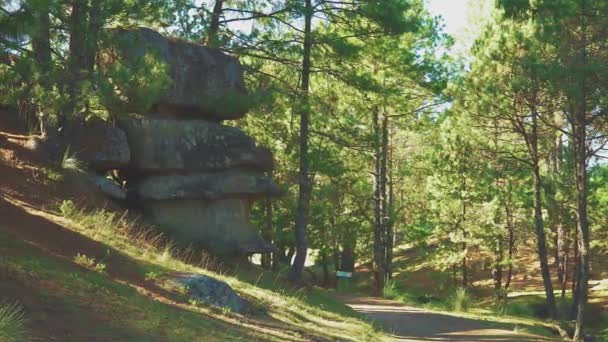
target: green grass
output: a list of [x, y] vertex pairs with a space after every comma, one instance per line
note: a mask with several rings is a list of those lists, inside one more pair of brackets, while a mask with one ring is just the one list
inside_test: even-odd
[[472, 304], [472, 299], [467, 289], [465, 288], [457, 288], [448, 298], [449, 307], [455, 312], [467, 312]]
[[21, 306], [17, 304], [6, 301], [0, 302], [0, 341], [7, 342], [21, 342], [27, 340], [27, 334], [25, 326], [25, 317]]
[[[117, 331], [135, 341], [153, 340], [157, 337], [171, 336], [170, 341], [199, 341], [203, 335], [205, 341], [246, 340], [275, 340], [280, 341], [320, 339], [325, 340], [376, 341], [386, 338], [373, 326], [326, 291], [315, 288], [308, 290], [294, 289], [285, 282], [281, 273], [262, 272], [250, 266], [231, 269], [223, 266], [218, 260], [189, 248], [178, 248], [163, 235], [142, 224], [126, 212], [112, 212], [105, 210], [86, 210], [69, 201], [64, 201], [56, 208], [57, 220], [70, 229], [107, 246], [107, 252], [102, 256], [87, 255], [76, 246], [72, 257], [68, 264], [37, 253], [3, 258], [0, 262], [17, 271], [12, 273], [34, 274], [35, 279], [54, 284], [55, 292], [47, 294], [59, 300], [65, 309], [80, 317], [83, 303], [87, 303], [87, 311], [94, 312], [104, 318], [96, 334], [109, 340], [116, 337], [110, 334]], [[244, 316], [214, 307], [189, 302], [186, 293], [174, 289], [167, 285], [169, 275], [178, 272], [188, 272], [205, 274], [225, 281], [252, 304], [251, 315]], [[151, 293], [126, 279], [114, 279], [115, 267], [128, 267], [133, 277], [153, 283], [161, 291], [170, 292], [170, 301], [153, 298]], [[26, 250], [22, 243], [1, 237], [0, 255], [10, 255], [1, 249]]]

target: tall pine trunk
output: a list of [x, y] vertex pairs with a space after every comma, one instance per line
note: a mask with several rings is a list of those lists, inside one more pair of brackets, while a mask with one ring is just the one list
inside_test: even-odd
[[577, 219], [578, 241], [578, 261], [579, 271], [577, 272], [578, 278], [577, 283], [576, 324], [574, 340], [578, 341], [583, 339], [583, 332], [585, 316], [585, 307], [587, 303], [589, 271], [589, 258], [590, 238], [589, 225], [587, 213], [587, 151], [586, 116], [585, 107], [583, 104], [580, 110], [576, 113], [575, 124], [573, 128], [575, 145], [575, 180], [577, 192]]
[[531, 155], [534, 178], [534, 224], [537, 240], [537, 251], [539, 258], [542, 278], [545, 291], [549, 317], [553, 319], [556, 317], [556, 307], [555, 300], [548, 261], [548, 256], [546, 240], [546, 236], [544, 228], [542, 209], [542, 182], [540, 172], [538, 145], [538, 112], [533, 108], [532, 111], [532, 129], [529, 142]]
[[511, 210], [510, 203], [510, 199], [505, 202], [505, 210], [506, 220], [508, 235], [508, 255], [507, 253], [508, 261], [508, 265], [507, 274], [504, 287], [505, 289], [509, 289], [512, 277], [513, 269], [513, 258], [515, 242], [515, 232], [513, 220], [513, 216]]
[[[50, 3], [43, 6], [41, 5], [35, 9], [34, 16], [37, 22], [31, 40], [33, 57], [41, 73], [40, 83], [43, 88], [48, 91], [51, 85], [50, 75], [52, 63], [51, 45], [50, 34], [51, 36], [50, 25]], [[39, 126], [41, 136], [46, 137], [47, 133], [44, 117], [37, 115], [42, 113], [37, 113], [39, 109], [35, 109], [36, 118], [34, 118]]]
[[296, 254], [290, 273], [290, 279], [297, 283], [301, 282], [302, 275], [306, 259], [308, 247], [306, 233], [309, 217], [310, 198], [312, 190], [312, 186], [310, 174], [310, 162], [308, 153], [309, 143], [310, 108], [309, 99], [309, 86], [311, 70], [311, 52], [313, 44], [312, 35], [312, 21], [313, 13], [312, 0], [305, 0], [303, 57], [301, 75], [301, 87], [300, 92], [301, 98], [300, 109], [300, 133], [299, 140], [300, 144], [299, 153], [299, 188], [295, 226], [295, 232]]
[[388, 128], [389, 124], [388, 114], [384, 113], [381, 122], [381, 151], [380, 180], [381, 204], [381, 226], [384, 243], [384, 282], [391, 278], [391, 272], [392, 250], [393, 244], [391, 240], [393, 236], [389, 233], [391, 214], [389, 205], [388, 186], [388, 168], [389, 146]]
[[387, 160], [387, 183], [388, 189], [387, 198], [387, 212], [386, 233], [387, 237], [386, 254], [386, 269], [387, 279], [392, 279], [393, 261], [393, 252], [395, 240], [394, 227], [395, 208], [394, 197], [394, 180], [392, 171], [393, 169], [393, 157], [389, 124], [388, 116], [385, 120], [385, 129], [383, 130], [386, 137], [385, 152]]
[[383, 204], [383, 168], [381, 126], [378, 107], [374, 105], [372, 116], [372, 122], [374, 137], [374, 267], [375, 295], [382, 296], [385, 283], [385, 278], [386, 272], [385, 268], [386, 264], [385, 232], [383, 224], [383, 217], [384, 213]]

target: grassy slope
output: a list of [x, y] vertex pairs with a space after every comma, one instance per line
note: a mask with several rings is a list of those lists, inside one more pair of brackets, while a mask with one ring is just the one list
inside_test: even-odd
[[[83, 191], [74, 174], [62, 174], [35, 163], [23, 145], [24, 137], [9, 136], [0, 146], [0, 276], [0, 297], [22, 303], [30, 332], [34, 338], [68, 341], [181, 341], [270, 340], [287, 341], [310, 340], [379, 340], [387, 338], [328, 293], [319, 289], [295, 290], [286, 285], [278, 275], [265, 274], [250, 265], [224, 269], [223, 275], [186, 263], [176, 257], [177, 251], [118, 211], [109, 209], [80, 210], [73, 203], [96, 203], [94, 196]], [[207, 274], [226, 281], [253, 305], [250, 312], [243, 315], [189, 301], [182, 289], [168, 286], [166, 279], [178, 272], [193, 272]], [[189, 258], [202, 266], [212, 266], [206, 258], [195, 259], [191, 253]], [[69, 197], [75, 202], [61, 202]]]

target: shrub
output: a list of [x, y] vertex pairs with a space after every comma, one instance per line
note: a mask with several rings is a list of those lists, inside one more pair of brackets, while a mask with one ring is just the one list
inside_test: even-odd
[[466, 288], [457, 288], [453, 294], [449, 297], [449, 303], [453, 311], [460, 312], [465, 312], [469, 309], [472, 302], [472, 299], [468, 292]]
[[27, 335], [25, 327], [25, 317], [21, 306], [15, 303], [11, 303], [4, 301], [0, 303], [0, 341], [7, 342], [21, 342], [27, 340]]
[[383, 290], [383, 295], [385, 298], [392, 299], [396, 299], [399, 295], [399, 291], [398, 291], [396, 282], [394, 279], [390, 279], [385, 282]]
[[75, 216], [78, 212], [79, 211], [73, 201], [69, 200], [63, 200], [59, 207], [59, 212], [62, 217], [67, 218], [71, 218]]
[[100, 273], [104, 273], [106, 269], [106, 265], [104, 263], [98, 262], [93, 258], [91, 257], [87, 257], [86, 255], [78, 253], [75, 257], [74, 260], [76, 263], [82, 266], [92, 270]]
[[83, 173], [84, 171], [84, 166], [80, 160], [76, 157], [76, 155], [70, 152], [70, 148], [68, 147], [64, 152], [61, 162], [61, 168], [65, 170], [72, 171], [78, 173]]

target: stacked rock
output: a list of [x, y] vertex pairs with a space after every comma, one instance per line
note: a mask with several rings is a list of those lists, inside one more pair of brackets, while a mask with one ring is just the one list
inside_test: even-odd
[[248, 220], [252, 201], [260, 198], [279, 195], [281, 189], [264, 173], [274, 168], [270, 150], [256, 146], [255, 141], [238, 128], [222, 125], [221, 120], [240, 118], [246, 114], [247, 95], [240, 64], [236, 59], [217, 50], [178, 40], [169, 39], [150, 29], [120, 30], [121, 35], [129, 37], [145, 50], [153, 49], [162, 62], [168, 66], [171, 83], [148, 112], [133, 114], [117, 113], [117, 124], [126, 134], [130, 150], [130, 163], [127, 181], [130, 198], [137, 202], [146, 217], [178, 241], [189, 243], [198, 243], [212, 252], [222, 254], [249, 254], [271, 251], [271, 246], [261, 238]]

